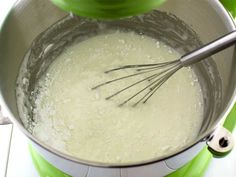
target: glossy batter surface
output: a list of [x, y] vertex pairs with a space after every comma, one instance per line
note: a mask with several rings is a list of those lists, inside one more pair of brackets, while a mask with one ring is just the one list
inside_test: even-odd
[[41, 140], [55, 148], [78, 158], [97, 162], [118, 163], [135, 162], [158, 157], [176, 151], [187, 143], [195, 139], [200, 128], [203, 117], [202, 98], [200, 87], [192, 70], [188, 68], [184, 68], [178, 72], [166, 82], [146, 104], [141, 104], [133, 108], [129, 104], [122, 107], [117, 106], [120, 102], [129, 96], [138, 91], [142, 86], [135, 88], [111, 100], [105, 100], [105, 97], [137, 80], [134, 78], [120, 81], [121, 82], [94, 90], [90, 89], [102, 82], [127, 74], [128, 71], [124, 71], [107, 74], [102, 73], [108, 69], [127, 64], [133, 64], [156, 63], [179, 58], [180, 56], [176, 51], [158, 41], [149, 37], [132, 33], [116, 32], [108, 34], [100, 35], [91, 38], [67, 48], [51, 65], [44, 77], [39, 81], [39, 93], [36, 100], [36, 108], [34, 111], [34, 117], [36, 124], [33, 130], [33, 134]]

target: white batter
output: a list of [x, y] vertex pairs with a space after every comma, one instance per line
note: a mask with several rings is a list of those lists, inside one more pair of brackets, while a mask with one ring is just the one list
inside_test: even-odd
[[92, 87], [100, 83], [124, 74], [124, 72], [106, 74], [102, 73], [107, 70], [121, 65], [130, 64], [156, 63], [179, 58], [180, 55], [175, 51], [167, 46], [149, 37], [131, 33], [116, 32], [108, 34], [92, 37], [82, 42], [67, 48], [65, 52], [58, 57], [48, 70], [46, 75], [40, 81], [40, 92], [36, 100], [37, 107], [34, 111], [34, 117], [37, 122], [33, 130], [33, 134], [41, 140], [53, 147], [64, 152], [82, 159], [99, 162], [122, 163], [146, 160], [173, 152], [195, 139], [200, 128], [203, 117], [202, 98], [200, 87], [192, 71], [185, 68], [179, 71], [161, 87], [153, 97], [145, 104], [141, 104], [134, 108], [128, 105], [121, 107], [116, 106], [130, 94], [133, 94], [135, 90], [129, 92], [120, 97], [116, 97], [112, 100], [106, 101], [105, 97], [131, 83], [129, 79], [115, 85], [110, 85], [97, 90], [91, 90]]

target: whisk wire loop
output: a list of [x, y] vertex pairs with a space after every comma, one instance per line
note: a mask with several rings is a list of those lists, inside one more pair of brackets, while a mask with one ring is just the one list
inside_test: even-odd
[[[120, 106], [125, 104], [134, 98], [144, 92], [145, 94], [135, 103], [132, 105], [135, 106], [141, 102], [146, 103], [163, 84], [176, 72], [183, 67], [185, 67], [201, 61], [212, 55], [233, 45], [236, 43], [236, 30], [235, 30], [215, 40], [208, 43], [197, 49], [182, 56], [180, 59], [162, 63], [149, 64], [131, 65], [127, 65], [112, 69], [105, 72], [107, 74], [116, 71], [127, 69], [134, 69], [136, 73], [114, 79], [100, 84], [91, 89], [96, 89], [102, 86], [104, 86], [120, 80], [127, 79], [136, 76], [140, 75], [144, 75], [155, 71], [154, 75], [144, 76], [144, 78], [131, 84], [111, 95], [106, 98], [107, 100], [131, 88], [132, 87], [136, 86], [145, 81], [152, 82], [137, 92], [120, 104]], [[146, 94], [144, 91], [148, 90]]]
[[[100, 84], [92, 88], [92, 89], [96, 89], [100, 87], [108, 85], [114, 82], [122, 80], [141, 75], [145, 75], [143, 76], [145, 77], [119, 90], [104, 99], [108, 100], [124, 92], [133, 87], [146, 81], [150, 82], [148, 85], [139, 90], [131, 96], [121, 103], [120, 102], [119, 106], [123, 106], [124, 105], [139, 95], [143, 93], [146, 93], [139, 100], [132, 105], [133, 106], [137, 106], [140, 102], [146, 103], [150, 98], [164, 82], [169, 79], [169, 77], [175, 73], [175, 72], [181, 68], [181, 64], [179, 60], [175, 60], [173, 61], [155, 64], [130, 65], [127, 65], [109, 70], [105, 72], [106, 74], [117, 71], [127, 69], [133, 69], [136, 73], [110, 80]], [[147, 74], [151, 73], [153, 72], [155, 73], [147, 76], [146, 77]], [[147, 93], [144, 92], [147, 91]]]

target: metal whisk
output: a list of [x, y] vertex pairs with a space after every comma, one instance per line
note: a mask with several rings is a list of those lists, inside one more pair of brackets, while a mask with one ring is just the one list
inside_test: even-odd
[[137, 86], [146, 81], [149, 81], [147, 85], [141, 88], [135, 93], [131, 96], [118, 105], [122, 106], [139, 95], [144, 94], [132, 105], [135, 106], [141, 103], [146, 103], [161, 86], [176, 72], [183, 67], [191, 65], [198, 62], [231, 46], [236, 42], [236, 31], [234, 31], [217, 39], [181, 57], [180, 59], [168, 62], [152, 64], [127, 65], [112, 69], [104, 72], [107, 74], [117, 71], [127, 69], [134, 69], [135, 73], [113, 79], [100, 84], [92, 88], [93, 90], [98, 88], [121, 80], [126, 79], [140, 75], [149, 74], [144, 78], [136, 81], [107, 97], [106, 96], [106, 101], [120, 94], [121, 93], [126, 91], [135, 86]]

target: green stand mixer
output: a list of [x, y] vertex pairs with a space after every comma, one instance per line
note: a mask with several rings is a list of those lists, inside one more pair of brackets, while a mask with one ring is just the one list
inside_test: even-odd
[[[164, 0], [139, 0], [135, 1], [131, 0], [113, 0], [115, 1], [107, 0], [51, 0], [53, 3], [62, 9], [77, 15], [92, 18], [109, 20], [110, 19], [115, 19], [137, 15], [144, 13], [156, 8], [161, 5], [166, 1]], [[181, 168], [166, 177], [199, 177], [203, 176], [213, 156], [206, 147], [192, 160]], [[53, 166], [45, 160], [44, 160], [42, 156], [35, 151], [32, 146], [29, 146], [30, 151], [35, 166], [42, 177], [47, 176], [66, 177], [70, 177]], [[224, 123], [225, 128], [232, 132], [236, 123], [236, 118], [235, 120], [236, 112], [236, 105], [232, 110]], [[236, 1], [228, 0], [221, 0], [224, 6], [231, 12], [232, 16], [236, 17]]]
[[[128, 19], [124, 17], [134, 16], [145, 13], [163, 6], [169, 1], [167, 0], [51, 0], [60, 10], [47, 0], [38, 1], [32, 0], [22, 0], [17, 2], [9, 16], [5, 21], [1, 28], [0, 39], [0, 65], [0, 103], [6, 116], [10, 118], [16, 124], [29, 140], [29, 149], [34, 164], [38, 172], [41, 177], [68, 177], [72, 176], [95, 177], [102, 173], [101, 177], [127, 177], [131, 176], [138, 177], [149, 176], [156, 177], [152, 174], [158, 174], [163, 168], [158, 165], [163, 164], [170, 160], [173, 156], [169, 157], [165, 162], [156, 162], [142, 165], [130, 166], [121, 166], [120, 169], [109, 166], [100, 166], [78, 161], [74, 158], [53, 150], [38, 141], [24, 128], [15, 109], [15, 79], [18, 73], [18, 69], [21, 62], [22, 57], [30, 46], [35, 37], [57, 21], [71, 13], [80, 16], [96, 19], [105, 19], [106, 22], [110, 20]], [[184, 2], [191, 1], [192, 5], [188, 7], [181, 4], [176, 16], [181, 15], [190, 23], [194, 24], [198, 31], [206, 34], [200, 39], [204, 39], [214, 33], [217, 35], [236, 28], [233, 24], [232, 20], [222, 6], [218, 1], [211, 0], [205, 1], [187, 0]], [[198, 142], [203, 144], [199, 151], [196, 151], [195, 157], [183, 166], [171, 170], [167, 177], [202, 177], [204, 174], [213, 156], [207, 147], [206, 142]], [[226, 115], [222, 119], [222, 123], [224, 128], [231, 132], [233, 131], [236, 123], [236, 105], [233, 106], [233, 100], [228, 101], [231, 97], [235, 96], [235, 84], [233, 79], [228, 83], [231, 89], [224, 107], [225, 112], [221, 111]], [[233, 16], [236, 17], [236, 0], [221, 0], [222, 3]], [[230, 50], [224, 57], [228, 57], [234, 61], [235, 50]], [[204, 23], [194, 23], [192, 18], [188, 17], [190, 12], [196, 18], [200, 17], [199, 21]], [[175, 4], [183, 0], [168, 0], [175, 5], [170, 9], [176, 11]], [[175, 156], [182, 155], [189, 152], [192, 147], [190, 147]], [[229, 67], [222, 71], [229, 71], [235, 63], [231, 62]], [[213, 22], [209, 29], [205, 26]], [[212, 21], [218, 17], [218, 23]], [[227, 140], [224, 140], [222, 145], [227, 144]], [[227, 155], [227, 153], [220, 154], [212, 153], [218, 155]], [[231, 77], [235, 76], [235, 72], [232, 72]], [[205, 17], [208, 23], [203, 22]], [[200, 30], [199, 25], [204, 30]], [[75, 173], [71, 173], [74, 169]], [[232, 103], [231, 106], [228, 102]]]
[[[51, 0], [54, 4], [66, 11], [71, 12], [80, 16], [84, 16], [93, 18], [102, 19], [114, 19], [141, 14], [147, 12], [156, 8], [165, 2], [167, 0], [112, 0]], [[221, 0], [221, 1], [225, 6], [232, 14], [234, 16], [236, 16], [236, 1], [230, 0]]]

